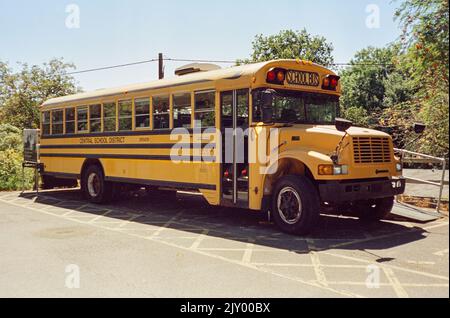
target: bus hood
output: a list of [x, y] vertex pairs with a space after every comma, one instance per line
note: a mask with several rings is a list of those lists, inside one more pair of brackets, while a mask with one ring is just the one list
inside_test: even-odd
[[[314, 150], [327, 155], [328, 156], [333, 153], [345, 134], [344, 132], [340, 132], [333, 126], [315, 126], [295, 125], [293, 126], [280, 129], [279, 133], [280, 135], [280, 143], [286, 145], [286, 148], [301, 148]], [[350, 144], [354, 137], [378, 137], [391, 138], [388, 134], [378, 131], [370, 129], [358, 127], [353, 127], [348, 130], [348, 134], [344, 140], [344, 146]]]
[[[372, 137], [389, 137], [389, 135], [383, 132], [371, 129], [359, 127], [351, 127], [347, 132], [350, 137], [365, 137], [363, 136]], [[337, 136], [341, 138], [346, 134], [337, 130], [334, 126], [330, 125], [328, 126], [314, 126], [305, 129], [307, 133], [312, 134], [320, 134], [333, 135]]]

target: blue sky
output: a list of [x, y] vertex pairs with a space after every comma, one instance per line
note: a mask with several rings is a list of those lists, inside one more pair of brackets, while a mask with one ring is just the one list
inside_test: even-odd
[[[334, 46], [335, 62], [348, 62], [356, 51], [368, 46], [383, 46], [397, 39], [400, 33], [398, 23], [393, 20], [393, 14], [400, 1], [352, 0], [278, 0], [274, 1], [256, 0], [230, 0], [226, 1], [200, 0], [166, 0], [160, 1], [130, 0], [126, 1], [112, 0], [73, 0], [69, 1], [55, 0], [0, 0], [0, 61], [9, 62], [14, 68], [17, 62], [25, 62], [29, 64], [40, 64], [55, 57], [62, 57], [68, 62], [73, 62], [79, 70], [150, 59], [156, 57], [159, 51], [172, 58], [233, 60], [248, 57], [251, 52], [251, 42], [256, 34], [273, 34], [283, 29], [307, 29], [310, 33], [326, 37]], [[76, 75], [75, 77], [83, 89], [88, 90], [154, 80], [157, 76], [157, 64], [153, 63], [119, 69]], [[374, 3], [380, 7], [380, 29], [369, 29], [366, 25], [366, 6]], [[67, 16], [66, 6], [73, 3], [80, 7], [80, 29], [68, 29], [65, 24]], [[166, 76], [172, 76], [174, 69], [184, 63], [167, 62], [166, 67]]]

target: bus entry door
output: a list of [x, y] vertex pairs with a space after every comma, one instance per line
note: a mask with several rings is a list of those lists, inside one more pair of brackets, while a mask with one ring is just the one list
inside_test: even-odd
[[244, 208], [248, 208], [249, 200], [249, 174], [248, 151], [248, 138], [249, 118], [249, 90], [241, 90], [227, 91], [221, 93], [221, 121], [222, 143], [222, 162], [221, 166], [222, 174], [222, 204]]

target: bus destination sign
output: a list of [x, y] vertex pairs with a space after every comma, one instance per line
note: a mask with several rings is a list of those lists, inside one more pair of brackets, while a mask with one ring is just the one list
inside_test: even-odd
[[311, 86], [315, 87], [319, 86], [320, 82], [320, 77], [318, 73], [308, 72], [305, 71], [289, 70], [286, 75], [286, 77], [288, 84], [292, 85], [305, 86]]

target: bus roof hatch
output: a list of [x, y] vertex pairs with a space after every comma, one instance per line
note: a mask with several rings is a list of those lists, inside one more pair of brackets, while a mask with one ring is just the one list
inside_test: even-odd
[[188, 64], [180, 67], [175, 70], [175, 75], [181, 76], [183, 75], [200, 72], [206, 72], [221, 69], [221, 67], [217, 65], [208, 63], [191, 63], [193, 64]]

